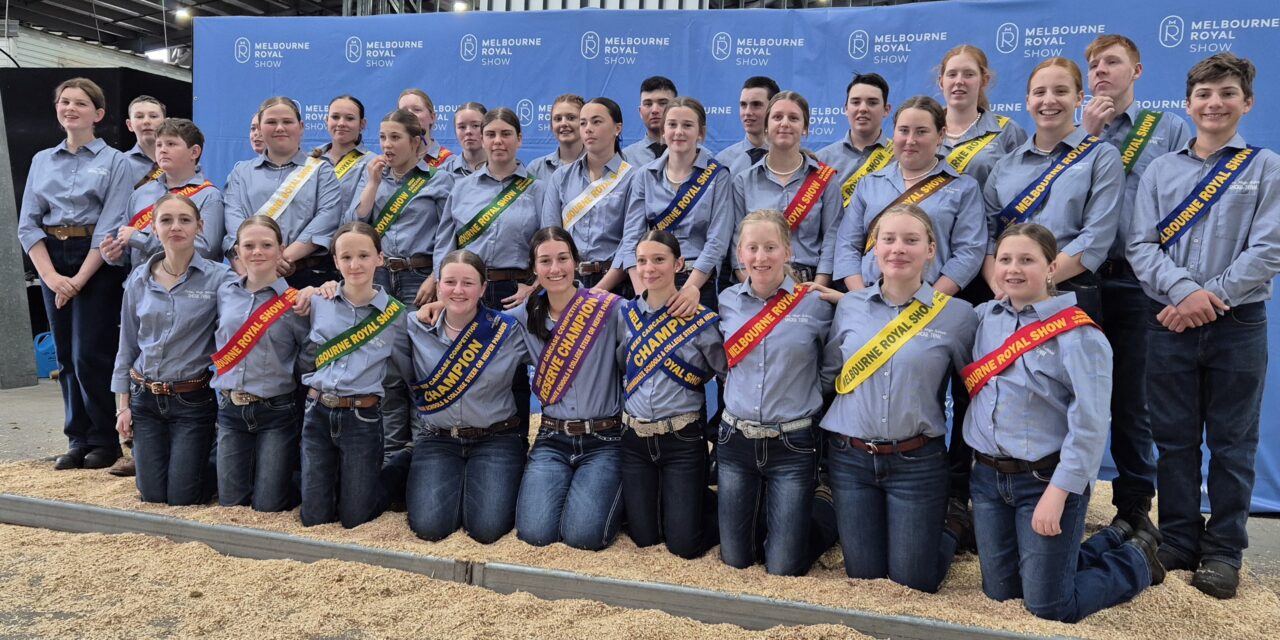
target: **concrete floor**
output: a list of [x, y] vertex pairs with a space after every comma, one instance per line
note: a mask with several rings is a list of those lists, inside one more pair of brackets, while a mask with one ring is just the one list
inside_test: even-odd
[[[66, 441], [61, 433], [63, 413], [59, 387], [56, 381], [41, 379], [37, 386], [0, 391], [0, 463], [36, 458], [51, 458], [66, 450]], [[1252, 516], [1248, 524], [1251, 546], [1246, 552], [1246, 560], [1250, 568], [1273, 590], [1280, 594], [1280, 514]]]

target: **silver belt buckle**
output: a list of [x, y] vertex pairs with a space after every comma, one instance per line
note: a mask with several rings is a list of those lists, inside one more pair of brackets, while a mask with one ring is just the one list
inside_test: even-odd
[[740, 424], [739, 429], [746, 438], [751, 439], [773, 438], [779, 436], [779, 431], [773, 428], [760, 425]]
[[228, 394], [233, 405], [240, 406], [245, 406], [251, 404], [259, 399], [256, 395], [241, 391], [232, 390]]
[[335, 394], [327, 393], [322, 393], [320, 397], [320, 402], [328, 408], [336, 408], [339, 404], [341, 400], [341, 397]]
[[670, 432], [669, 426], [670, 422], [666, 420], [650, 422], [637, 421], [632, 426], [633, 431], [640, 437], [652, 437]]

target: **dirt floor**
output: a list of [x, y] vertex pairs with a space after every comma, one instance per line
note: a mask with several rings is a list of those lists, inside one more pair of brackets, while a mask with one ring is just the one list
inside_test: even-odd
[[[1027, 614], [1017, 600], [998, 604], [982, 596], [977, 558], [960, 556], [938, 595], [922, 594], [884, 580], [850, 580], [845, 576], [838, 548], [830, 551], [806, 577], [793, 578], [769, 576], [759, 567], [739, 571], [722, 564], [713, 551], [699, 560], [684, 561], [666, 552], [662, 546], [639, 549], [623, 535], [610, 549], [597, 553], [580, 551], [558, 544], [542, 548], [530, 547], [510, 535], [489, 546], [476, 543], [460, 532], [438, 543], [421, 542], [409, 530], [403, 513], [390, 513], [351, 531], [334, 524], [303, 529], [295, 513], [263, 514], [244, 508], [158, 506], [140, 503], [131, 479], [117, 479], [98, 471], [52, 471], [46, 462], [21, 462], [0, 466], [0, 492], [154, 513], [210, 523], [244, 526], [339, 542], [352, 543], [440, 557], [507, 562], [626, 579], [654, 581], [895, 614], [911, 615], [1031, 634], [1124, 640], [1184, 638], [1272, 638], [1280, 623], [1280, 598], [1244, 570], [1239, 597], [1225, 602], [1209, 598], [1189, 585], [1190, 572], [1171, 572], [1165, 584], [1148, 590], [1131, 602], [1097, 614], [1075, 625], [1046, 622]], [[1091, 532], [1111, 518], [1109, 485], [1099, 482], [1087, 518]]]

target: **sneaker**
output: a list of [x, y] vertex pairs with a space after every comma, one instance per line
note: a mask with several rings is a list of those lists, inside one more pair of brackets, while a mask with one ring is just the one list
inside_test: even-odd
[[1159, 558], [1159, 544], [1147, 531], [1137, 531], [1125, 544], [1134, 545], [1143, 555], [1149, 568], [1151, 579], [1151, 586], [1159, 585], [1165, 580], [1166, 570]]
[[1192, 578], [1191, 585], [1206, 594], [1219, 599], [1230, 599], [1236, 596], [1239, 581], [1238, 569], [1223, 562], [1215, 560], [1204, 560]]

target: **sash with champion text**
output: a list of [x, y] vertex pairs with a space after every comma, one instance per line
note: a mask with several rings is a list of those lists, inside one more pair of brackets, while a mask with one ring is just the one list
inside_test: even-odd
[[996, 349], [964, 368], [961, 374], [970, 396], [975, 397], [988, 382], [1034, 348], [1062, 334], [1082, 326], [1099, 326], [1079, 307], [1070, 307], [1045, 320], [1022, 327]]
[[444, 410], [462, 396], [492, 360], [499, 349], [512, 332], [516, 322], [513, 318], [481, 306], [477, 316], [452, 342], [449, 349], [430, 374], [412, 385], [418, 399], [416, 406], [422, 414], [431, 414]]
[[883, 213], [891, 208], [900, 204], [918, 204], [933, 195], [941, 191], [943, 187], [956, 179], [956, 177], [944, 172], [918, 183], [912, 188], [906, 191], [876, 214], [867, 228], [867, 236], [863, 253], [870, 252], [875, 245], [876, 226]]
[[968, 165], [979, 153], [1001, 134], [1010, 120], [1007, 116], [996, 115], [995, 117], [1000, 131], [990, 132], [955, 146], [947, 157], [947, 161], [959, 174], [963, 175]]
[[288, 288], [286, 291], [271, 298], [254, 310], [223, 347], [211, 356], [217, 375], [224, 375], [240, 363], [257, 345], [272, 325], [287, 313], [294, 305], [299, 294], [298, 289]]
[[153, 167], [132, 187], [135, 190], [151, 182], [159, 179], [165, 171], [153, 162]]
[[338, 179], [342, 179], [359, 161], [365, 154], [365, 153], [357, 149], [353, 149], [346, 154], [334, 167], [335, 174]]
[[1257, 154], [1259, 147], [1249, 146], [1232, 154], [1224, 153], [1215, 165], [1174, 210], [1158, 223], [1157, 227], [1161, 247], [1166, 250], [1193, 227], [1207, 218], [1210, 210], [1240, 174], [1244, 172]]
[[322, 368], [354, 352], [372, 339], [393, 323], [405, 311], [405, 305], [389, 295], [386, 307], [381, 313], [372, 313], [361, 322], [322, 345], [315, 359], [316, 370]]
[[454, 154], [446, 148], [441, 147], [438, 156], [434, 158], [427, 157], [426, 160], [428, 166], [434, 169], [440, 167], [447, 159]]
[[546, 344], [539, 358], [532, 383], [532, 387], [543, 406], [556, 403], [561, 400], [581, 368], [586, 356], [605, 331], [610, 309], [619, 301], [618, 297], [608, 293], [596, 294], [584, 288], [578, 290], [555, 326], [551, 338]]
[[789, 293], [781, 289], [769, 300], [759, 312], [729, 337], [725, 342], [728, 365], [731, 369], [738, 364], [790, 313], [796, 308], [811, 290], [803, 285], [796, 285], [794, 291]]
[[934, 290], [931, 306], [915, 300], [869, 340], [855, 351], [845, 362], [835, 384], [836, 391], [841, 394], [848, 394], [862, 384], [926, 326], [936, 318], [951, 299], [948, 295]]
[[676, 352], [683, 346], [690, 343], [697, 335], [719, 322], [719, 316], [702, 305], [698, 306], [692, 319], [684, 319], [671, 316], [666, 308], [646, 320], [640, 311], [639, 302], [634, 299], [625, 306], [625, 316], [634, 336], [628, 341], [624, 391], [625, 396], [630, 397], [654, 372], [661, 371], [678, 384], [692, 390], [697, 390], [711, 377], [708, 373], [677, 356]]
[[622, 178], [631, 171], [632, 165], [623, 160], [617, 172], [608, 172], [599, 179], [589, 184], [585, 190], [565, 206], [562, 215], [563, 227], [567, 232], [579, 221], [584, 218], [586, 213], [596, 204], [609, 194], [622, 182]]
[[1163, 112], [1144, 109], [1140, 111], [1136, 120], [1121, 147], [1121, 160], [1126, 174], [1131, 173], [1143, 151], [1149, 142], [1154, 131], [1163, 116]]
[[997, 215], [998, 233], [1011, 224], [1020, 224], [1028, 221], [1045, 201], [1054, 183], [1067, 169], [1083, 159], [1101, 143], [1098, 137], [1089, 135], [1081, 143], [1069, 151], [1059, 160], [1044, 171], [1005, 206]]
[[842, 207], [847, 208], [850, 204], [857, 185], [864, 177], [885, 167], [894, 159], [893, 144], [890, 140], [887, 144], [877, 149], [865, 160], [863, 164], [846, 179], [841, 188], [842, 196]]
[[[151, 225], [153, 219], [154, 209], [154, 203], [147, 206], [135, 214], [130, 220], [128, 224], [136, 230], [144, 230]], [[169, 190], [169, 193], [180, 195], [190, 198], [199, 192], [205, 189], [213, 186], [211, 182], [207, 180], [198, 185], [187, 185], [183, 187]]]
[[324, 160], [312, 157], [307, 159], [304, 165], [295, 169], [259, 209], [255, 213], [255, 215], [263, 215], [275, 219], [284, 212], [302, 187], [315, 173]]
[[799, 229], [800, 225], [817, 203], [836, 172], [834, 168], [824, 163], [819, 162], [817, 169], [809, 173], [802, 185], [787, 207], [785, 213], [785, 218], [793, 234]]
[[649, 227], [661, 230], [667, 230], [676, 227], [686, 214], [694, 208], [717, 173], [723, 170], [723, 166], [712, 159], [703, 171], [691, 177], [679, 187], [671, 201], [658, 217], [648, 219]]
[[373, 221], [373, 225], [380, 238], [397, 221], [409, 203], [428, 183], [435, 174], [435, 169], [425, 172], [415, 166], [406, 175], [402, 183], [389, 197]]
[[500, 191], [490, 203], [473, 217], [458, 233], [456, 237], [457, 249], [463, 249], [483, 234], [499, 217], [513, 203], [534, 183], [535, 178], [531, 175], [524, 178], [516, 179]]

